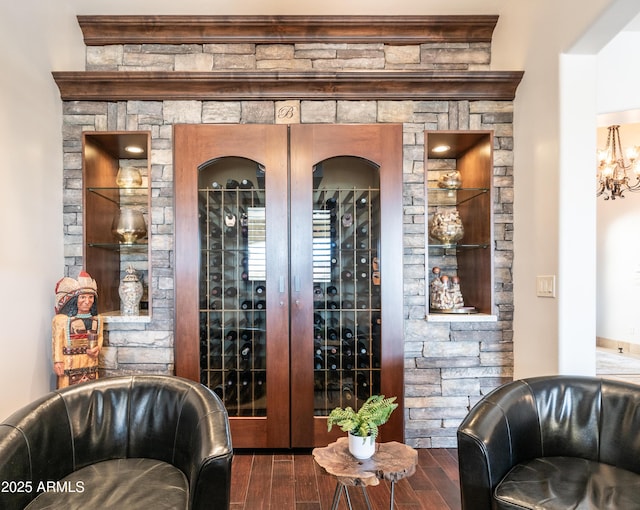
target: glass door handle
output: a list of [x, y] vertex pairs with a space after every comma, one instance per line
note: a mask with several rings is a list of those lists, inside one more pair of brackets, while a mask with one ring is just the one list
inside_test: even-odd
[[[301, 287], [300, 282], [300, 278], [297, 274], [293, 277], [294, 283], [294, 290], [298, 295], [300, 292]], [[295, 300], [295, 305], [299, 308], [301, 304], [300, 298]]]
[[284, 295], [285, 291], [285, 281], [284, 276], [280, 276], [279, 279], [278, 289], [281, 296], [280, 302], [279, 303], [280, 307], [284, 307], [285, 303], [282, 297]]

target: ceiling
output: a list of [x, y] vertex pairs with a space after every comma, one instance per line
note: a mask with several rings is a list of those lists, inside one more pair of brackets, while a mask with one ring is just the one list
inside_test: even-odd
[[66, 0], [75, 14], [117, 14], [121, 15], [134, 14], [150, 14], [161, 15], [165, 14], [254, 15], [328, 15], [332, 14], [339, 15], [403, 15], [412, 14], [416, 15], [469, 14], [500, 14], [501, 8], [510, 0], [455, 0], [395, 0], [391, 2], [384, 0], [325, 0], [321, 2], [301, 2], [297, 0], [218, 0], [214, 2], [202, 0], [155, 0], [151, 2], [144, 0], [93, 0], [89, 3], [85, 0]]
[[625, 26], [624, 31], [640, 31], [640, 14], [639, 14], [629, 22], [627, 26]]

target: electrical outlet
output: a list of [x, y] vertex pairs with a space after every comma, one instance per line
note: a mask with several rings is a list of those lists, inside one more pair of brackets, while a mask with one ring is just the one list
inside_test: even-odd
[[554, 298], [556, 297], [555, 280], [555, 275], [545, 275], [541, 276], [536, 276], [536, 295], [539, 297], [549, 297]]

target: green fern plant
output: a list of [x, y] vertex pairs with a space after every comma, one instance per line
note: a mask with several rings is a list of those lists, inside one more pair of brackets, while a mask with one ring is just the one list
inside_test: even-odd
[[387, 422], [394, 409], [399, 405], [395, 403], [396, 397], [385, 398], [385, 395], [371, 395], [356, 413], [351, 407], [341, 408], [338, 407], [332, 410], [328, 417], [327, 423], [329, 432], [333, 425], [337, 425], [344, 431], [363, 438], [369, 436], [377, 437], [378, 433], [378, 427]]

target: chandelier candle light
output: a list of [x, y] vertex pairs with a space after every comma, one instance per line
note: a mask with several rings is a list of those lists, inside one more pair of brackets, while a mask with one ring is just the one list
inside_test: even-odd
[[[597, 190], [596, 197], [603, 195], [605, 200], [620, 198], [625, 198], [623, 192], [628, 191], [635, 192], [640, 190], [640, 166], [637, 159], [640, 149], [637, 145], [626, 150], [626, 159], [622, 148], [619, 131], [619, 125], [610, 125], [608, 129], [608, 135], [605, 149], [598, 151]], [[629, 183], [630, 179], [626, 172], [632, 168], [635, 179], [634, 184]]]

